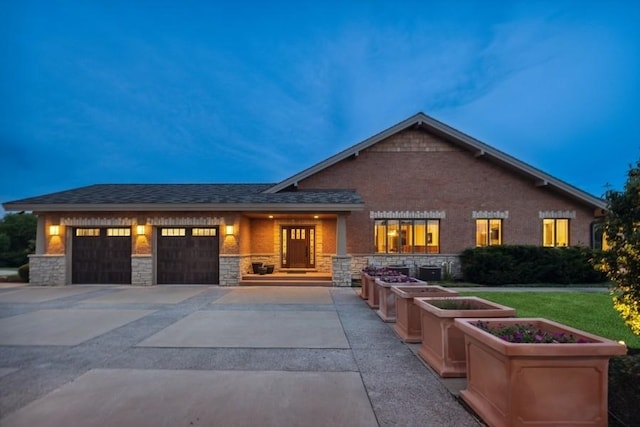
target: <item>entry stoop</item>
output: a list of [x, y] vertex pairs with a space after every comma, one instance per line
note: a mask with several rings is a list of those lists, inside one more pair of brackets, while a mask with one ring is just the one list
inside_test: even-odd
[[251, 274], [243, 275], [239, 286], [317, 286], [332, 287], [332, 277], [330, 273], [304, 272], [292, 272], [290, 273], [277, 273], [261, 275], [257, 274]]

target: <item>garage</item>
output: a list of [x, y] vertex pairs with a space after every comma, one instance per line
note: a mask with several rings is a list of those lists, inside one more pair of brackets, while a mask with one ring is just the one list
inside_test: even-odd
[[131, 255], [132, 251], [131, 232], [130, 228], [77, 228], [73, 230], [72, 245], [72, 284], [131, 284]]
[[217, 227], [199, 228], [174, 227], [172, 228], [159, 228], [157, 235], [157, 284], [219, 284], [219, 240]]

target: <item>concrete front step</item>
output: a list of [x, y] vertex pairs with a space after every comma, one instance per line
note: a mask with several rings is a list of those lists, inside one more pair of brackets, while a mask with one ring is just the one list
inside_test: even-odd
[[304, 273], [283, 273], [279, 272], [277, 273], [261, 275], [257, 274], [251, 274], [243, 275], [239, 285], [243, 286], [327, 286], [332, 286], [332, 276], [327, 273], [310, 272]]

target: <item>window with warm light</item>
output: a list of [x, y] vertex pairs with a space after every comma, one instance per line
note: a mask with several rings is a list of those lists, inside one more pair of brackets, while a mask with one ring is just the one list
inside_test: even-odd
[[131, 231], [130, 228], [108, 228], [107, 231], [107, 236], [110, 237], [127, 237], [131, 235]]
[[569, 246], [569, 219], [565, 219], [543, 218], [543, 246], [548, 247], [564, 247]]
[[405, 219], [401, 220], [391, 219], [379, 219], [374, 221], [374, 243], [376, 253], [440, 253], [439, 242], [439, 220], [427, 219]]
[[502, 219], [476, 219], [476, 247], [500, 245], [502, 244]]
[[215, 228], [193, 228], [192, 231], [192, 236], [199, 237], [212, 237], [217, 235], [216, 230]]

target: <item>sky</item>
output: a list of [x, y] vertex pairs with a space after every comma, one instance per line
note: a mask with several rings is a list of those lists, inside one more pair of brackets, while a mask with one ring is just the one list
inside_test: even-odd
[[591, 194], [601, 197], [607, 189], [622, 190], [630, 166], [640, 157], [640, 1], [487, 1], [224, 1], [54, 1], [2, 0], [0, 25], [0, 203], [98, 183], [233, 183], [278, 182], [415, 114], [420, 111]]

